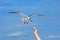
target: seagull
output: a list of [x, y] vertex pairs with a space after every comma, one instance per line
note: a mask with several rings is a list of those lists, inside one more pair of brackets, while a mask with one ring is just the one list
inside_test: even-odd
[[22, 20], [24, 24], [28, 24], [30, 20], [31, 23], [32, 21], [31, 15], [32, 16], [42, 16], [44, 15], [36, 14], [32, 14], [28, 16], [26, 15], [22, 12], [9, 12], [7, 13], [18, 14], [23, 17]]

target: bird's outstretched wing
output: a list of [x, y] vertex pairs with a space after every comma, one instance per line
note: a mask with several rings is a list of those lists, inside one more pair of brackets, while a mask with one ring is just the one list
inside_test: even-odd
[[29, 18], [31, 16], [44, 16], [40, 14], [32, 14], [30, 16], [29, 14]]
[[8, 13], [19, 14], [23, 17], [24, 17], [28, 16], [26, 15], [21, 12], [8, 12]]

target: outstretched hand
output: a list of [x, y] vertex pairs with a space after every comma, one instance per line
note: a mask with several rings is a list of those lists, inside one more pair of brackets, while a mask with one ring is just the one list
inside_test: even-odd
[[34, 27], [34, 34], [36, 38], [36, 40], [41, 40], [40, 36], [38, 35], [38, 31], [36, 27]]
[[34, 27], [34, 33], [37, 33], [37, 29], [38, 28]]

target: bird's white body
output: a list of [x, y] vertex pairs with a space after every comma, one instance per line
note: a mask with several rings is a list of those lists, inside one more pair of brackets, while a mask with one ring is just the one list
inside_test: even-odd
[[32, 19], [31, 18], [27, 16], [27, 17], [22, 18], [22, 20], [24, 24], [27, 23], [27, 25], [30, 20], [32, 23]]
[[24, 24], [28, 24], [29, 21], [33, 22], [32, 21], [32, 20], [30, 16], [37, 16], [35, 15], [39, 16], [43, 16], [39, 14], [34, 14], [36, 15], [33, 14], [29, 16], [26, 15], [21, 12], [10, 12], [8, 13], [13, 13], [18, 14], [23, 17], [22, 20]]

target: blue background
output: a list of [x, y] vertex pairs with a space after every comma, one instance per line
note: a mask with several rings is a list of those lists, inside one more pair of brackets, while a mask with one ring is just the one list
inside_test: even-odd
[[[36, 24], [36, 26], [38, 30], [38, 32], [42, 40], [60, 40], [60, 0], [0, 0], [0, 40], [36, 40], [33, 32], [34, 25], [32, 24]], [[27, 15], [29, 15], [33, 13], [38, 13], [43, 15], [45, 15], [40, 17], [38, 16], [32, 16], [31, 18], [33, 19], [33, 23], [29, 23], [28, 25], [22, 23], [21, 18], [23, 18], [19, 15], [7, 13], [13, 11], [20, 11]], [[8, 34], [16, 33], [17, 32], [22, 32], [27, 34], [16, 37], [9, 37]]]

